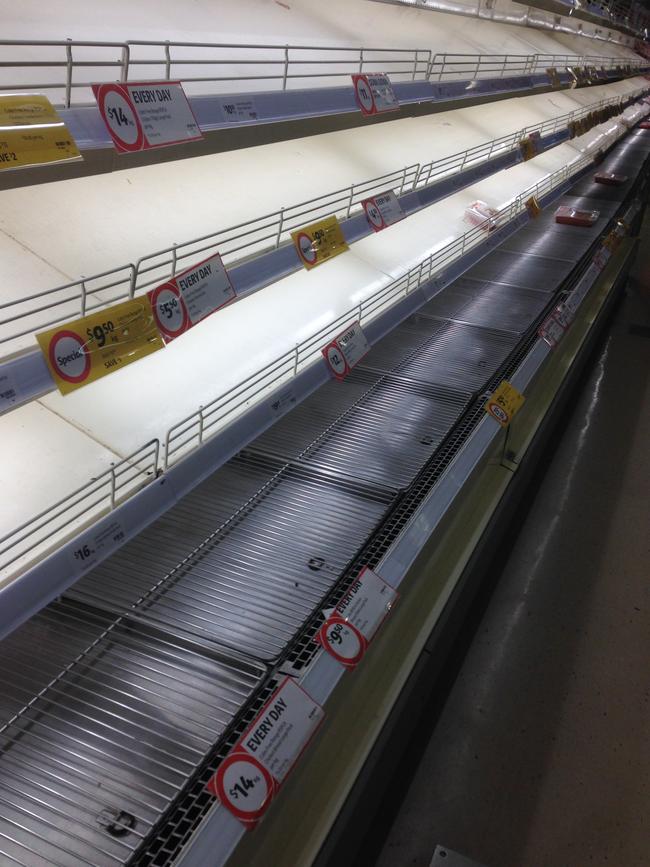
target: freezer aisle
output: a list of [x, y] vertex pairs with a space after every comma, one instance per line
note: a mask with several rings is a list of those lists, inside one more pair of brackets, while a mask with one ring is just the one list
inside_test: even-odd
[[[489, 867], [574, 867], [647, 866], [649, 846], [647, 816], [650, 809], [649, 695], [647, 673], [650, 654], [649, 526], [650, 454], [650, 258], [646, 247], [633, 284], [607, 333], [512, 546], [494, 592], [434, 730], [425, 723], [419, 729], [426, 747], [409, 765], [417, 768], [374, 867], [392, 867], [397, 864], [427, 867], [437, 843], [445, 845]], [[647, 222], [640, 249], [650, 233]]]

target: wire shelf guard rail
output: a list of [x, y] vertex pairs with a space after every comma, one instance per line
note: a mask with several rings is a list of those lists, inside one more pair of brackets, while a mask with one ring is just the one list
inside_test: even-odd
[[0, 40], [0, 91], [36, 90], [47, 92], [55, 104], [66, 108], [92, 101], [91, 84], [112, 81], [181, 80], [189, 95], [211, 92], [215, 85], [224, 85], [224, 92], [248, 89], [284, 90], [314, 85], [315, 80], [339, 82], [352, 74], [367, 71], [384, 71], [395, 81], [421, 81], [514, 76], [544, 73], [547, 68], [590, 65], [612, 69], [624, 64], [639, 67], [645, 62], [640, 59], [580, 55], [512, 54], [435, 54], [429, 49], [414, 49], [334, 46], [157, 41]]
[[44, 546], [50, 544], [54, 546], [61, 543], [52, 541], [62, 533], [68, 536], [78, 532], [91, 521], [95, 521], [103, 514], [112, 511], [115, 507], [138, 491], [156, 477], [160, 468], [160, 441], [155, 439], [142, 446], [121, 461], [115, 463], [107, 470], [9, 533], [0, 538], [0, 574], [26, 556], [42, 550]]
[[[243, 381], [170, 428], [165, 438], [165, 469], [189, 451], [199, 446], [219, 428], [231, 421], [242, 408], [253, 403], [318, 358], [325, 343], [336, 336], [346, 326], [357, 320], [363, 325], [378, 315], [384, 310], [432, 279], [445, 268], [486, 238], [485, 229], [479, 225], [433, 253], [413, 268], [339, 316], [335, 320], [289, 350]], [[533, 196], [541, 198], [593, 162], [591, 158], [582, 156], [521, 193], [499, 212], [491, 222], [494, 228], [504, 226], [525, 210], [525, 200]]]
[[397, 195], [418, 190], [517, 148], [521, 139], [535, 131], [544, 136], [555, 133], [596, 110], [621, 102], [621, 96], [601, 100], [552, 119], [517, 130], [507, 135], [423, 164], [416, 163], [269, 213], [256, 218], [143, 256], [134, 262], [49, 289], [29, 294], [0, 304], [0, 344], [8, 353], [24, 347], [24, 339], [37, 332], [127, 299], [164, 282], [201, 259], [219, 252], [226, 267], [271, 251], [290, 241], [291, 232], [313, 221], [334, 215], [343, 220], [361, 212], [361, 202], [370, 196], [392, 189]]
[[[241, 413], [290, 380], [306, 367], [320, 358], [322, 346], [355, 320], [364, 325], [432, 279], [486, 238], [485, 229], [479, 225], [434, 252], [399, 278], [392, 281], [299, 343], [169, 428], [164, 439], [164, 456], [161, 461], [161, 444], [158, 439], [152, 440], [106, 471], [0, 539], [0, 573], [31, 555], [32, 559], [47, 546], [53, 548], [120, 504], [223, 428]], [[525, 210], [525, 202], [530, 196], [543, 197], [592, 163], [591, 157], [581, 156], [520, 193], [490, 221], [494, 228], [504, 226]]]

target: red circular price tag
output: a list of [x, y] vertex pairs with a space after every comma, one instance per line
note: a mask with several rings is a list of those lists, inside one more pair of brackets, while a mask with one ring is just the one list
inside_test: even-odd
[[366, 644], [365, 638], [358, 629], [335, 614], [324, 623], [319, 632], [319, 639], [324, 648], [338, 661], [348, 667], [355, 667], [364, 655]]
[[505, 424], [509, 421], [508, 415], [502, 407], [498, 403], [494, 402], [490, 402], [488, 406], [489, 412], [498, 420]]
[[215, 785], [217, 794], [221, 803], [243, 822], [254, 822], [261, 818], [269, 805], [274, 793], [274, 782], [272, 776], [264, 766], [245, 751], [230, 753], [218, 768]]
[[343, 379], [350, 371], [349, 366], [344, 356], [337, 343], [333, 342], [327, 346], [324, 352], [326, 361], [333, 375], [339, 379]]
[[374, 98], [366, 76], [359, 76], [354, 79], [355, 96], [358, 104], [363, 114], [369, 115], [374, 113], [376, 109]]
[[301, 232], [296, 239], [299, 254], [307, 264], [314, 265], [317, 260], [317, 252], [314, 246], [313, 240], [306, 232]]
[[144, 132], [126, 87], [115, 83], [101, 85], [97, 90], [96, 97], [99, 109], [118, 149], [129, 152], [138, 151], [144, 149]]
[[190, 324], [185, 304], [180, 291], [174, 283], [166, 283], [158, 287], [150, 293], [151, 304], [156, 322], [163, 336], [170, 340], [175, 338], [188, 329]]
[[59, 376], [64, 380], [71, 383], [81, 383], [90, 375], [91, 359], [86, 346], [87, 340], [71, 330], [61, 330], [54, 335], [50, 341], [49, 348], [49, 362]]
[[384, 220], [379, 210], [374, 201], [370, 200], [363, 203], [363, 205], [367, 218], [373, 229], [380, 229], [385, 228]]

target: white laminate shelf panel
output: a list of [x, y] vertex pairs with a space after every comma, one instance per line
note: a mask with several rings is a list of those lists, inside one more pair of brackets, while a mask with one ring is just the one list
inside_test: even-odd
[[[97, 0], [92, 5], [79, 0], [66, 0], [64, 34], [61, 4], [43, 4], [37, 0], [23, 0], [5, 19], [5, 38], [97, 40], [107, 41], [142, 40], [266, 44], [297, 44], [323, 46], [358, 46], [390, 48], [422, 48], [436, 53], [495, 54], [528, 55], [532, 53], [555, 54], [578, 54], [635, 57], [631, 51], [614, 43], [483, 20], [477, 25], [460, 16], [406, 9], [380, 3], [351, 3], [346, 0], [331, 0], [326, 4], [313, 0], [294, 0], [291, 4], [273, 3], [262, 0], [240, 0], [236, 3], [220, 3], [216, 14], [213, 0], [195, 0], [191, 4], [142, 0], [136, 5], [124, 0]], [[32, 70], [11, 70], [12, 83], [33, 80]], [[222, 83], [218, 86], [223, 92], [251, 89], [247, 82]], [[291, 81], [289, 87], [322, 86], [326, 80], [316, 79]], [[28, 60], [43, 57], [36, 48], [22, 49], [22, 58]], [[192, 84], [191, 92], [214, 92], [215, 84]], [[44, 67], [40, 70], [41, 81], [51, 80], [55, 72]], [[258, 82], [253, 89], [277, 88], [277, 82]], [[101, 70], [97, 73], [107, 81], [115, 77], [113, 69]], [[85, 89], [77, 96], [91, 100], [90, 92]], [[197, 76], [204, 68], [196, 66], [191, 72]], [[156, 75], [155, 68], [146, 68], [150, 75]], [[140, 56], [154, 56], [141, 49]], [[108, 49], [106, 59], [115, 59]]]
[[388, 276], [349, 251], [311, 271], [300, 271], [210, 317], [161, 351], [65, 397], [54, 392], [42, 399], [43, 404], [94, 436], [99, 437], [123, 456], [154, 437], [163, 439], [168, 428], [296, 345], [389, 282]]
[[[0, 303], [6, 304], [83, 276], [87, 277], [137, 261], [143, 255], [252, 219], [302, 201], [411, 165], [459, 153], [467, 148], [583, 106], [576, 98], [587, 91], [544, 94], [417, 118], [400, 119], [377, 127], [365, 127], [246, 149], [44, 185], [4, 191], [0, 213]], [[620, 92], [615, 84], [595, 88], [591, 104]], [[34, 346], [33, 339], [28, 333], [12, 350]], [[79, 314], [79, 302], [70, 304], [70, 318]], [[635, 78], [636, 88], [647, 82]]]
[[107, 470], [119, 457], [107, 447], [80, 430], [68, 421], [38, 402], [32, 402], [9, 414], [0, 417], [0, 438], [4, 454], [2, 478], [2, 505], [0, 509], [0, 537], [12, 531], [70, 492], [85, 484], [93, 474]]

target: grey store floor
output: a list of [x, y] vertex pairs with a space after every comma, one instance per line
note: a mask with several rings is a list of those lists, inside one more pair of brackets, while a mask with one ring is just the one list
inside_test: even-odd
[[508, 551], [504, 568], [386, 838], [375, 867], [428, 867], [437, 844], [442, 844], [488, 867], [645, 867], [650, 866], [650, 242], [646, 230], [633, 280], [599, 347], [527, 513]]

